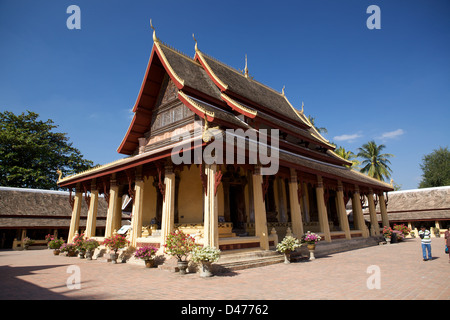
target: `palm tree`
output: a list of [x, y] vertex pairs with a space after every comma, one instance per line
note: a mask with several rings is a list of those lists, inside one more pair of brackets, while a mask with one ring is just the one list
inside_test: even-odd
[[315, 118], [309, 115], [308, 114], [308, 119], [309, 121], [320, 134], [325, 133], [323, 134], [327, 134], [328, 132], [326, 128], [324, 127], [317, 127], [315, 124]]
[[387, 159], [394, 156], [391, 154], [381, 154], [381, 152], [386, 146], [382, 144], [378, 145], [372, 140], [365, 144], [360, 148], [358, 148], [359, 152], [358, 152], [357, 156], [364, 159], [361, 163], [364, 167], [360, 170], [362, 173], [366, 173], [370, 176], [379, 180], [383, 181], [390, 178], [392, 171], [388, 165], [392, 163]]
[[344, 147], [338, 147], [338, 148], [334, 150], [334, 152], [344, 159], [352, 162], [352, 163], [351, 167], [359, 170], [358, 165], [362, 163], [356, 159], [356, 155], [351, 151], [346, 151]]

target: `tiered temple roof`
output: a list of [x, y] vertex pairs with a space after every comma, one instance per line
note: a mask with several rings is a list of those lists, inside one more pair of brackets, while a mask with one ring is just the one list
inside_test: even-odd
[[290, 103], [283, 92], [278, 92], [258, 82], [247, 75], [232, 68], [200, 51], [197, 46], [194, 59], [159, 41], [154, 34], [154, 43], [140, 91], [133, 110], [134, 115], [128, 130], [117, 151], [130, 157], [103, 166], [97, 167], [76, 175], [65, 177], [58, 182], [60, 186], [73, 187], [76, 182], [83, 181], [154, 161], [170, 154], [168, 149], [157, 149], [150, 152], [138, 153], [139, 139], [147, 136], [151, 126], [154, 109], [160, 100], [163, 86], [167, 84], [167, 75], [174, 85], [173, 94], [198, 117], [227, 128], [257, 129], [264, 128], [280, 129], [280, 164], [313, 174], [319, 174], [326, 178], [337, 179], [350, 185], [357, 184], [383, 191], [394, 190], [391, 185], [364, 175], [348, 167], [351, 163], [334, 153], [335, 146], [320, 135], [301, 111], [295, 109]]

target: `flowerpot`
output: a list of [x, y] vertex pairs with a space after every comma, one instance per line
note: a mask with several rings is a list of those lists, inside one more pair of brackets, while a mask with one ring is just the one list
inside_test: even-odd
[[75, 257], [76, 255], [76, 251], [68, 251], [67, 254], [67, 256], [71, 257]]
[[177, 265], [179, 270], [179, 274], [185, 274], [188, 272], [186, 272], [188, 265], [188, 261], [178, 261]]
[[200, 277], [211, 277], [213, 276], [212, 269], [212, 263], [210, 262], [205, 262], [207, 261], [200, 263]]
[[88, 260], [92, 260], [93, 252], [94, 251], [86, 251], [86, 259]]
[[385, 236], [385, 241], [389, 244], [391, 241], [391, 239], [386, 237]]
[[155, 265], [155, 260], [153, 259], [147, 259], [146, 258], [145, 263], [146, 268], [153, 268]]
[[54, 251], [53, 249], [53, 254], [55, 255], [59, 255], [60, 254], [60, 250], [59, 249], [55, 249]]
[[290, 264], [291, 262], [291, 253], [290, 251], [286, 251], [285, 253], [284, 251], [284, 263], [286, 264]]
[[29, 246], [30, 245], [24, 245], [24, 250], [28, 250]]
[[315, 260], [314, 251], [315, 251], [315, 247], [316, 247], [315, 243], [313, 244], [307, 244], [307, 247], [309, 251], [310, 255], [309, 261], [310, 260]]
[[117, 264], [118, 254], [114, 253], [112, 253], [111, 252], [110, 257], [112, 264]]
[[86, 251], [80, 251], [79, 254], [80, 259], [84, 259], [85, 257]]

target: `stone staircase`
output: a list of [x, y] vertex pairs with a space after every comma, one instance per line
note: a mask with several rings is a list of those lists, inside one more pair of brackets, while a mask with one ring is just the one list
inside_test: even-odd
[[218, 262], [214, 264], [214, 271], [220, 273], [232, 272], [233, 271], [265, 266], [278, 263], [282, 263], [284, 260], [284, 256], [279, 253], [275, 251], [270, 250], [254, 249], [243, 249], [241, 250], [234, 250], [227, 252], [223, 252]]
[[[265, 266], [284, 262], [284, 256], [274, 250], [250, 249], [245, 249], [241, 250], [234, 250], [222, 252], [221, 257], [218, 262], [214, 264], [215, 272], [222, 273], [245, 269]], [[383, 241], [382, 237], [370, 237], [368, 238], [357, 238], [349, 240], [334, 240], [331, 242], [319, 242], [316, 246], [315, 254], [316, 259], [331, 254], [378, 245]], [[307, 261], [309, 258], [309, 252], [305, 244], [296, 252], [291, 255], [291, 262]]]

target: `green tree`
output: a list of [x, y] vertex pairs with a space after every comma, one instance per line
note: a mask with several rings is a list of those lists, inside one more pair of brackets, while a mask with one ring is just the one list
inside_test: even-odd
[[360, 170], [362, 173], [366, 173], [370, 176], [379, 180], [383, 181], [390, 178], [392, 171], [388, 164], [391, 164], [388, 158], [393, 157], [393, 154], [382, 154], [381, 152], [386, 146], [382, 144], [378, 145], [374, 141], [370, 141], [359, 148], [358, 147], [359, 153], [356, 155], [364, 160], [360, 164], [364, 167]]
[[73, 174], [93, 167], [93, 162], [84, 159], [79, 150], [73, 147], [65, 133], [52, 132], [57, 127], [52, 120], [43, 121], [38, 120], [39, 114], [30, 111], [17, 115], [9, 111], [0, 112], [0, 185], [4, 186], [49, 189], [57, 189], [58, 169], [65, 175]]
[[340, 146], [334, 150], [334, 152], [344, 159], [352, 162], [351, 168], [358, 168], [358, 165], [360, 165], [360, 160], [359, 162], [356, 158], [356, 156], [352, 151], [348, 151], [344, 149], [346, 148]]
[[447, 147], [440, 147], [439, 149], [435, 149], [432, 153], [424, 156], [422, 160], [422, 164], [420, 166], [423, 172], [422, 176], [422, 180], [419, 185], [419, 188], [435, 187], [442, 186], [446, 186], [450, 185], [450, 152]]
[[328, 132], [328, 130], [324, 127], [317, 127], [315, 124], [315, 118], [309, 115], [308, 114], [308, 119], [309, 121], [320, 134], [325, 133], [323, 134], [327, 134]]

